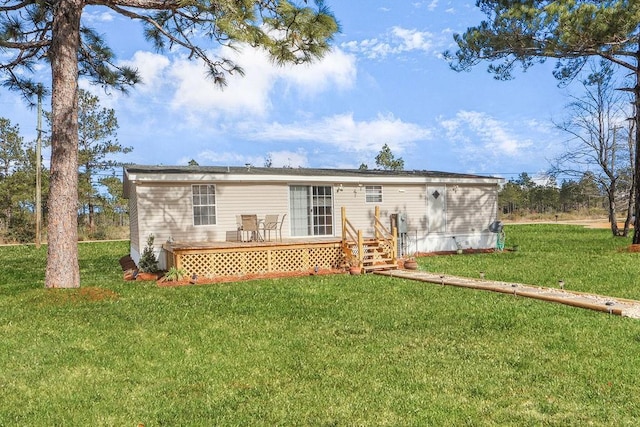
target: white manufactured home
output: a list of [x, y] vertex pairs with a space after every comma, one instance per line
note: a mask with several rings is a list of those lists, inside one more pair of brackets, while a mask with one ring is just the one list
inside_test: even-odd
[[[150, 234], [155, 235], [156, 251], [159, 255], [165, 242], [183, 242], [202, 243], [228, 241], [239, 231], [239, 216], [250, 214], [262, 218], [273, 214], [284, 220], [278, 230], [280, 241], [308, 241], [342, 237], [343, 211], [353, 226], [365, 233], [374, 234], [374, 211], [377, 207], [383, 223], [398, 228], [399, 256], [418, 252], [451, 251], [461, 248], [491, 248], [496, 246], [496, 235], [489, 226], [497, 220], [497, 197], [502, 178], [464, 174], [424, 171], [403, 171], [244, 167], [156, 166], [131, 165], [124, 168], [124, 196], [129, 199], [130, 218], [131, 256], [137, 263]], [[168, 262], [160, 255], [160, 264]]]

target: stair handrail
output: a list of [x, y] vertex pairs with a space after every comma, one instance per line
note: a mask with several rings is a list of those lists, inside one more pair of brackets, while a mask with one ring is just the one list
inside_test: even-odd
[[393, 224], [390, 232], [388, 229], [382, 222], [380, 219], [380, 207], [376, 205], [374, 212], [374, 228], [375, 238], [378, 240], [385, 240], [391, 249], [391, 255], [392, 261], [394, 264], [397, 260], [397, 228]]
[[351, 224], [349, 220], [346, 220], [346, 228], [344, 233], [343, 231], [343, 240], [349, 241], [352, 242], [356, 242], [357, 240], [358, 230]]
[[[343, 251], [349, 262], [353, 265], [354, 258], [361, 269], [364, 265], [364, 239], [362, 230], [356, 229], [346, 216], [346, 209], [343, 205], [341, 208], [342, 224], [342, 239]], [[390, 230], [380, 221], [380, 207], [376, 205], [374, 215], [374, 229], [375, 239], [379, 241], [385, 241], [390, 251], [390, 257], [393, 264], [397, 264], [397, 229], [393, 224]], [[354, 256], [352, 247], [355, 243], [357, 247], [357, 257]]]
[[350, 261], [354, 258], [352, 249], [350, 248], [350, 244], [356, 244], [358, 249], [358, 255], [356, 259], [358, 266], [362, 268], [364, 260], [364, 241], [362, 231], [355, 228], [348, 219], [346, 215], [346, 209], [343, 205], [341, 209], [342, 223], [342, 237], [343, 251]]
[[341, 208], [342, 224], [342, 240], [345, 242], [349, 241], [352, 242], [357, 242], [358, 231], [348, 219], [346, 216], [346, 209], [344, 206]]

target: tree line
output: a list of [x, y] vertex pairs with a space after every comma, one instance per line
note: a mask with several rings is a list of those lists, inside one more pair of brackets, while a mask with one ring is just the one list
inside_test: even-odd
[[[79, 143], [78, 158], [78, 234], [81, 239], [100, 239], [124, 236], [121, 229], [128, 224], [127, 206], [123, 196], [122, 181], [116, 172], [121, 165], [113, 156], [131, 151], [130, 147], [122, 146], [117, 139], [118, 122], [114, 110], [101, 107], [97, 97], [81, 89], [78, 98]], [[36, 196], [36, 141], [28, 142], [21, 136], [19, 126], [11, 123], [8, 119], [0, 117], [0, 241], [14, 243], [34, 242], [35, 238]], [[41, 162], [43, 218], [46, 222], [49, 193], [50, 169]], [[50, 113], [44, 113], [46, 122], [50, 124]], [[51, 145], [46, 137], [43, 142], [45, 146]]]
[[578, 213], [605, 213], [607, 208], [607, 197], [605, 193], [599, 186], [593, 174], [589, 172], [585, 173], [579, 180], [565, 179], [559, 186], [554, 177], [548, 177], [541, 183], [536, 182], [528, 173], [522, 172], [517, 178], [509, 180], [500, 190], [498, 196], [499, 209], [503, 215], [515, 217], [533, 214]]

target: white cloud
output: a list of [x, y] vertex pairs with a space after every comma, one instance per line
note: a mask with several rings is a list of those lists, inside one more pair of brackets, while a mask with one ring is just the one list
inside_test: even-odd
[[427, 53], [436, 51], [435, 46], [435, 38], [433, 34], [429, 32], [394, 26], [385, 35], [380, 38], [367, 39], [360, 41], [352, 41], [344, 43], [340, 46], [346, 50], [361, 54], [370, 59], [377, 59], [384, 58], [391, 55], [399, 55], [405, 53], [419, 51]]
[[90, 23], [109, 23], [114, 21], [114, 14], [108, 11], [104, 12], [96, 12], [94, 13], [90, 11], [85, 11], [82, 15], [82, 19]]
[[440, 119], [440, 125], [445, 129], [447, 138], [458, 146], [458, 151], [470, 162], [490, 161], [506, 156], [512, 158], [526, 156], [532, 144], [531, 140], [518, 138], [509, 130], [509, 125], [481, 112], [471, 111], [459, 111], [454, 119]]
[[338, 151], [347, 152], [360, 151], [377, 152], [386, 142], [394, 152], [401, 153], [409, 146], [419, 141], [431, 139], [431, 130], [412, 123], [407, 123], [390, 115], [385, 116], [379, 115], [376, 119], [369, 121], [356, 121], [352, 114], [343, 114], [324, 118], [320, 121], [289, 124], [274, 123], [256, 128], [248, 133], [248, 137], [256, 140], [275, 141], [287, 141], [303, 143], [312, 142], [334, 146]]
[[357, 73], [354, 56], [346, 53], [339, 49], [334, 49], [320, 61], [307, 65], [292, 66], [284, 67], [278, 70], [281, 78], [303, 93], [313, 95], [327, 91], [346, 90], [352, 88], [355, 83]]
[[427, 52], [430, 50], [433, 45], [432, 41], [433, 35], [428, 32], [421, 32], [411, 28], [411, 30], [399, 27], [393, 27], [392, 32], [398, 39], [403, 40], [398, 49], [400, 52], [409, 51], [414, 51], [419, 50]]
[[163, 82], [164, 78], [164, 71], [170, 66], [170, 61], [167, 57], [163, 55], [145, 51], [136, 51], [130, 61], [122, 61], [122, 64], [137, 69], [143, 82], [136, 87], [142, 92], [152, 93], [156, 91]]
[[550, 134], [558, 130], [552, 121], [542, 121], [538, 119], [529, 119], [524, 123], [533, 131]]
[[291, 167], [295, 168], [300, 167], [308, 167], [308, 160], [307, 153], [302, 149], [295, 152], [286, 150], [282, 151], [273, 151], [268, 153], [271, 157], [273, 167]]
[[[96, 85], [85, 79], [79, 79], [79, 85], [82, 89], [86, 90], [99, 98], [101, 106], [115, 109], [119, 119], [124, 119], [121, 115], [137, 116], [136, 131], [141, 132], [157, 127], [157, 121], [159, 110], [163, 109], [166, 102], [164, 98], [168, 85], [166, 75], [166, 71], [170, 65], [170, 60], [166, 56], [144, 51], [136, 51], [130, 59], [120, 61], [118, 65], [131, 67], [138, 70], [142, 82], [137, 84], [126, 94], [116, 90], [109, 90], [105, 91], [103, 87]], [[154, 114], [147, 114], [152, 110]]]
[[[236, 115], [250, 115], [264, 116], [270, 106], [268, 95], [273, 86], [273, 75], [265, 57], [252, 50], [252, 54], [244, 54], [242, 65], [247, 73], [245, 77], [233, 75], [228, 76], [228, 85], [223, 89], [214, 85], [211, 79], [207, 77], [204, 66], [199, 62], [186, 59], [179, 59], [173, 62], [167, 76], [174, 82], [175, 88], [172, 99], [172, 107], [176, 110], [181, 110], [186, 113], [198, 115], [204, 119], [221, 114]], [[255, 69], [264, 68], [264, 73], [255, 73]]]
[[210, 150], [206, 150], [198, 153], [196, 160], [202, 164], [227, 165], [235, 166], [249, 163], [258, 166], [262, 166], [264, 162], [264, 158], [257, 156], [251, 156], [240, 154], [236, 152], [218, 152]]
[[437, 8], [438, 4], [438, 0], [432, 0], [429, 2], [414, 2], [413, 5], [415, 8], [419, 8], [426, 7], [426, 9], [430, 11], [434, 11]]
[[[196, 159], [200, 164], [227, 165], [231, 165], [235, 166], [249, 164], [260, 167], [264, 166], [268, 156], [271, 156], [272, 167], [308, 167], [308, 160], [306, 151], [303, 148], [296, 151], [285, 150], [279, 151], [269, 151], [266, 156], [256, 155], [251, 156], [240, 154], [236, 152], [222, 152], [210, 150], [203, 151], [197, 154]], [[192, 158], [184, 157], [179, 160], [178, 164], [182, 164], [186, 165]]]
[[309, 65], [280, 67], [274, 64], [263, 51], [247, 47], [238, 51], [225, 48], [210, 52], [211, 57], [222, 57], [230, 59], [243, 68], [245, 76], [237, 73], [227, 76], [227, 86], [223, 88], [215, 86], [210, 78], [206, 76], [205, 68], [199, 61], [191, 61], [183, 57], [171, 57], [145, 52], [138, 52], [125, 64], [138, 68], [145, 84], [137, 90], [164, 94], [173, 109], [182, 115], [184, 124], [191, 126], [199, 126], [210, 124], [212, 118], [226, 117], [233, 118], [250, 116], [257, 119], [266, 117], [273, 107], [271, 102], [275, 89], [285, 87], [287, 92], [307, 97], [314, 96], [327, 91], [346, 90], [352, 87], [356, 79], [355, 57], [338, 49], [328, 53], [325, 57]]

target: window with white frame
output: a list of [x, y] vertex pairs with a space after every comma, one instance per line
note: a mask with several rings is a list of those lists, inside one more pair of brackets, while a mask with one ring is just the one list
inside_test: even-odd
[[383, 199], [382, 198], [382, 185], [368, 185], [365, 187], [366, 203], [381, 203]]
[[207, 184], [209, 185], [192, 185], [193, 222], [195, 226], [204, 225], [216, 225], [216, 210], [215, 185]]

